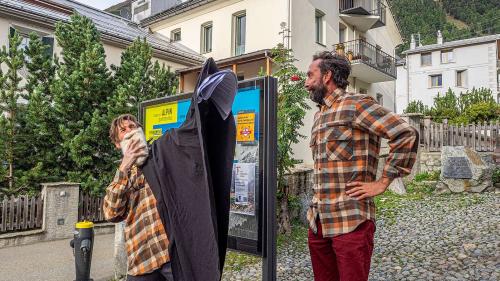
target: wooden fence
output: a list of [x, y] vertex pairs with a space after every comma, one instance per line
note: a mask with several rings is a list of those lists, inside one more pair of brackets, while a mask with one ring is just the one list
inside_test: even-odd
[[420, 142], [424, 147], [426, 151], [440, 151], [443, 146], [463, 146], [471, 148], [478, 152], [494, 152], [496, 147], [500, 145], [500, 137], [499, 133], [500, 127], [498, 120], [494, 122], [462, 125], [448, 125], [445, 119], [443, 123], [438, 123], [430, 122], [430, 120], [424, 120], [420, 124]]
[[78, 214], [78, 220], [81, 221], [85, 220], [94, 222], [95, 223], [104, 222], [106, 221], [104, 217], [103, 208], [103, 203], [104, 199], [103, 197], [95, 196], [89, 194], [82, 191], [81, 190], [80, 194]]
[[42, 227], [43, 219], [43, 200], [41, 196], [32, 196], [22, 195], [17, 197], [12, 196], [9, 198], [5, 197], [0, 202], [0, 234], [4, 233], [37, 229]]

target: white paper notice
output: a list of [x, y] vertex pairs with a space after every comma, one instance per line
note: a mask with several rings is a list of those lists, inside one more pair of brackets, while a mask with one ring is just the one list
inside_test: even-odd
[[255, 191], [255, 163], [235, 163], [233, 168], [235, 176], [234, 178], [235, 198], [235, 204], [240, 205], [247, 205], [254, 202], [249, 202], [250, 197], [254, 197]]

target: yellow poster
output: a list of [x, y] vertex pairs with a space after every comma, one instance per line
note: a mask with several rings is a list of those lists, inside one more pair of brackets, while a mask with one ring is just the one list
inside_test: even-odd
[[237, 116], [237, 141], [240, 142], [251, 142], [255, 141], [255, 113], [253, 112], [251, 113], [239, 113]]
[[174, 123], [177, 123], [178, 115], [178, 103], [176, 102], [169, 103], [163, 104], [147, 107], [144, 110], [145, 121], [144, 128], [146, 140], [154, 139], [155, 140], [159, 138], [162, 134], [162, 128], [155, 128], [155, 126]]

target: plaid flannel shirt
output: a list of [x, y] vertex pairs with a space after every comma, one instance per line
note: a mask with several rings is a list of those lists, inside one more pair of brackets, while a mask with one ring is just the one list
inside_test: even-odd
[[370, 182], [375, 181], [376, 177], [380, 147], [382, 137], [389, 140], [390, 151], [383, 170], [383, 176], [393, 179], [409, 174], [416, 159], [418, 144], [418, 132], [398, 116], [379, 105], [374, 99], [366, 95], [347, 93], [341, 89], [336, 89], [333, 93], [324, 98], [324, 104], [315, 115], [310, 144], [314, 161], [314, 174], [313, 199], [307, 215], [311, 229], [316, 233], [316, 220], [318, 216], [322, 226], [322, 232], [325, 237], [331, 237], [351, 232], [360, 224], [366, 220], [375, 219], [375, 206], [372, 198], [366, 198], [359, 201], [346, 195], [346, 184], [353, 181]]
[[110, 221], [114, 222], [125, 221], [125, 235], [126, 247], [128, 258], [128, 275], [142, 275], [153, 271], [159, 268], [164, 264], [169, 261], [168, 249], [169, 241], [156, 207], [156, 200], [142, 172], [134, 165], [130, 170], [128, 175], [123, 173], [118, 170], [113, 181], [107, 188], [103, 207], [105, 218]]

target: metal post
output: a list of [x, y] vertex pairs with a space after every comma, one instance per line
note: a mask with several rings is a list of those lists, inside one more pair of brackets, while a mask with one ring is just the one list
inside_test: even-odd
[[277, 83], [276, 78], [266, 77], [265, 84], [266, 90], [264, 100], [265, 135], [264, 156], [264, 170], [267, 176], [264, 180], [264, 200], [263, 205], [264, 207], [263, 214], [265, 221], [263, 229], [263, 270], [262, 281], [277, 281], [276, 266], [277, 262], [276, 239], [276, 183], [277, 163], [276, 159], [277, 143], [277, 129], [276, 125], [277, 119], [277, 107], [276, 103], [277, 89]]

